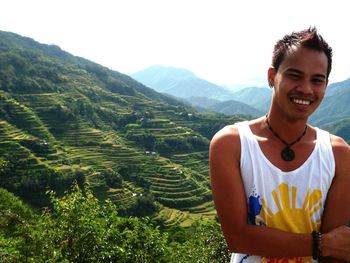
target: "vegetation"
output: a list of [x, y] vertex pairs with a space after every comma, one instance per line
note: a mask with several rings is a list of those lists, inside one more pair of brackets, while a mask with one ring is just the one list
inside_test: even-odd
[[171, 235], [153, 224], [149, 218], [125, 217], [120, 217], [114, 204], [108, 200], [102, 203], [94, 196], [88, 186], [82, 189], [76, 184], [61, 198], [57, 198], [54, 192], [50, 191], [51, 209], [46, 209], [40, 214], [36, 214], [12, 194], [0, 188], [0, 198], [1, 202], [0, 211], [1, 216], [0, 227], [0, 262], [150, 262], [223, 262], [228, 261], [229, 254], [217, 222], [213, 221], [199, 221], [186, 230], [173, 227]]
[[241, 118], [199, 113], [172, 98], [160, 94], [121, 74], [84, 59], [75, 57], [61, 50], [56, 46], [41, 45], [30, 39], [1, 31], [0, 49], [0, 117], [0, 157], [6, 165], [1, 173], [2, 180], [0, 186], [12, 192], [29, 204], [39, 209], [47, 205], [49, 201], [45, 193], [46, 189], [51, 189], [61, 196], [75, 180], [80, 185], [88, 181], [100, 200], [110, 199], [118, 208], [119, 214], [158, 217], [162, 210], [172, 209], [188, 213], [183, 221], [204, 217], [212, 218], [215, 214], [210, 192], [207, 161], [209, 140], [219, 128]]
[[210, 138], [220, 127], [243, 118], [199, 113], [173, 98], [158, 93], [146, 87], [129, 77], [82, 58], [75, 57], [55, 46], [40, 44], [31, 39], [0, 31], [0, 194], [4, 204], [0, 208], [0, 262], [174, 262], [218, 262], [227, 257], [227, 250], [217, 222], [208, 179], [208, 147]]

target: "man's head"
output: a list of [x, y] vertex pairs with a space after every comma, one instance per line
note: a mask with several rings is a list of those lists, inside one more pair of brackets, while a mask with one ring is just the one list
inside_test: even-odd
[[332, 50], [319, 34], [317, 33], [315, 28], [309, 28], [309, 29], [297, 32], [287, 35], [276, 43], [273, 55], [272, 64], [268, 71], [268, 82], [271, 87], [274, 87], [274, 91], [271, 106], [271, 111], [276, 112], [283, 113], [291, 119], [307, 119], [317, 108], [323, 99], [328, 82], [328, 78], [331, 70], [332, 56]]
[[286, 35], [280, 40], [278, 40], [274, 47], [272, 59], [272, 65], [276, 73], [278, 70], [280, 65], [284, 59], [286, 53], [294, 47], [303, 47], [321, 52], [324, 52], [327, 58], [328, 63], [327, 72], [327, 79], [331, 71], [332, 65], [332, 50], [331, 48], [321, 35], [318, 34], [315, 27], [311, 27], [308, 29], [296, 32]]

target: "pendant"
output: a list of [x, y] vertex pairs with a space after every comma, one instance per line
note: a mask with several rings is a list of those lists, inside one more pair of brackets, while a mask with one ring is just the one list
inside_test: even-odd
[[287, 146], [282, 150], [281, 155], [281, 157], [283, 160], [288, 162], [294, 160], [295, 156], [295, 154], [293, 150], [288, 146]]

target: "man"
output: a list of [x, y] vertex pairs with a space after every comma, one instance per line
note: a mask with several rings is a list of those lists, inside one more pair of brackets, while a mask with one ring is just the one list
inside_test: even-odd
[[308, 124], [308, 118], [317, 108], [324, 97], [332, 64], [332, 50], [314, 27], [287, 35], [276, 43], [273, 54], [272, 65], [268, 70], [268, 83], [273, 89], [271, 105], [267, 116], [225, 127], [214, 136], [210, 145], [210, 172], [213, 196], [221, 226], [229, 249], [233, 252], [231, 262], [310, 262], [314, 259], [350, 260], [350, 229], [347, 225], [350, 217], [350, 148], [343, 139]]

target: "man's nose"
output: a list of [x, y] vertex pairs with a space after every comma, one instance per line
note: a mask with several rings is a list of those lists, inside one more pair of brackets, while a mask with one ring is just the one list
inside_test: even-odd
[[312, 83], [309, 81], [307, 80], [303, 80], [298, 83], [297, 90], [305, 94], [311, 94], [312, 92]]

